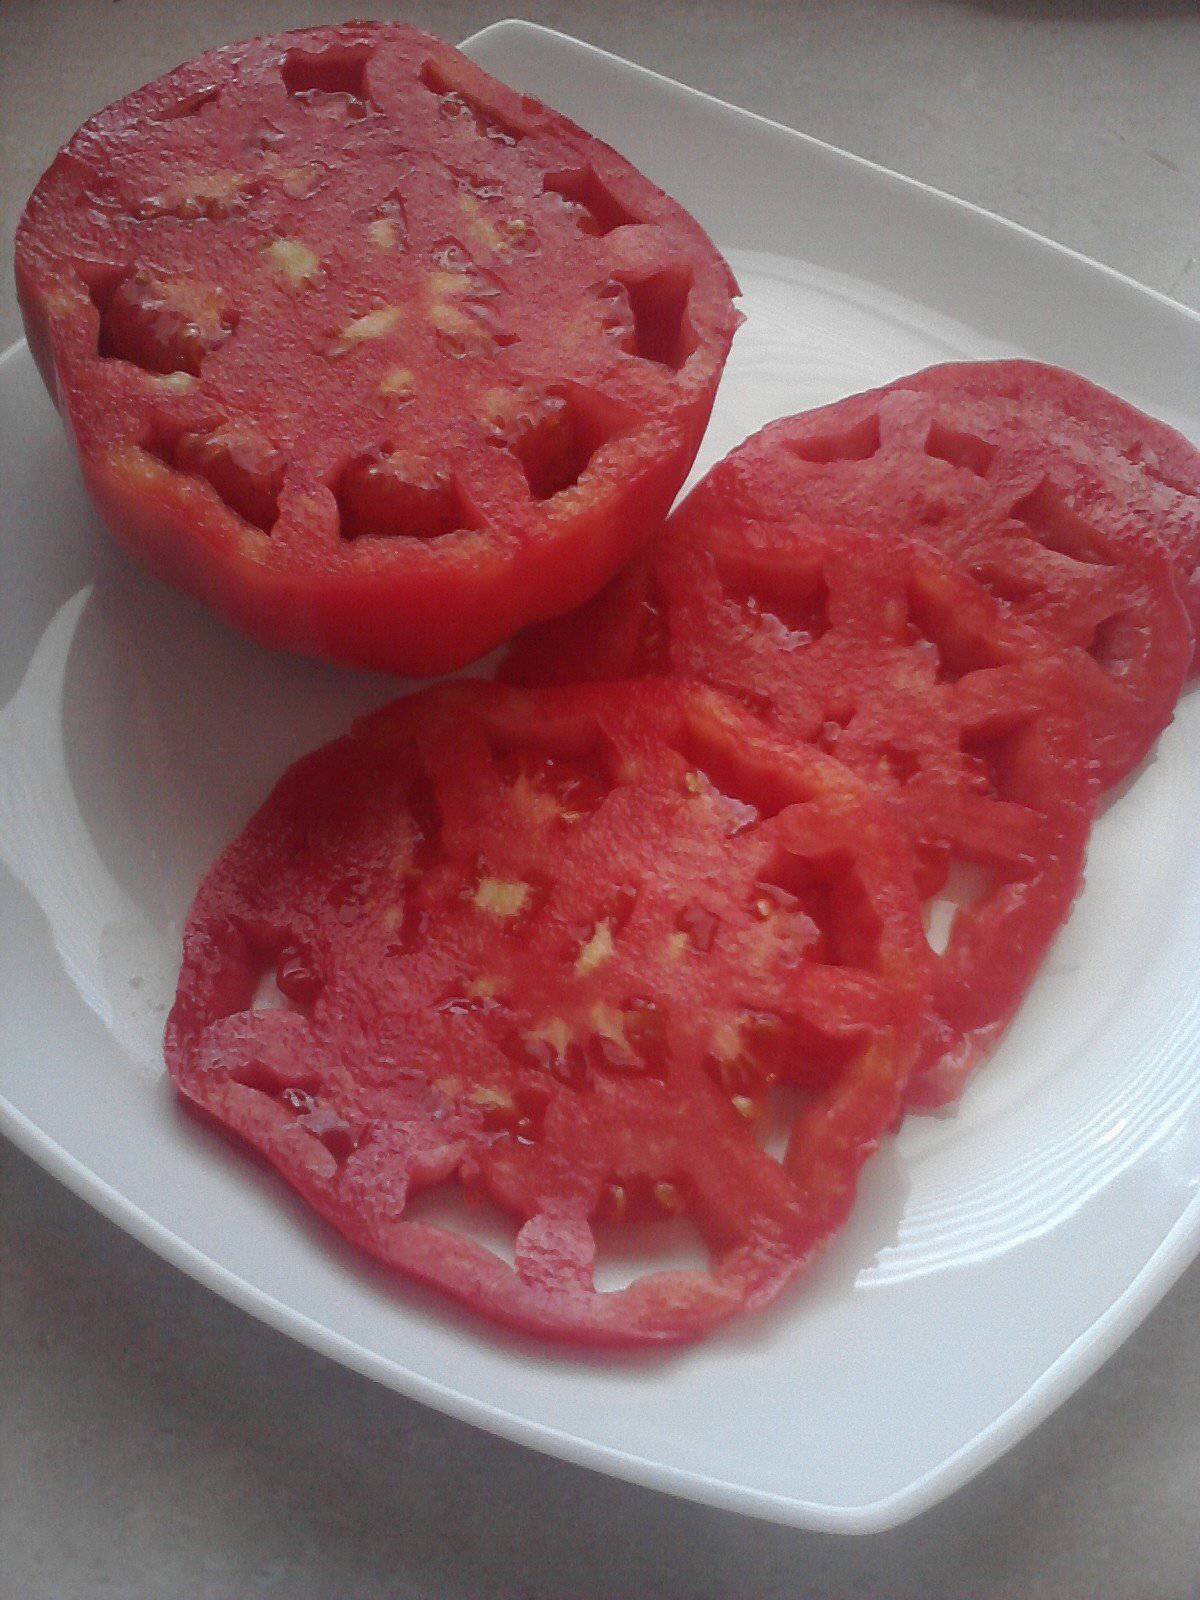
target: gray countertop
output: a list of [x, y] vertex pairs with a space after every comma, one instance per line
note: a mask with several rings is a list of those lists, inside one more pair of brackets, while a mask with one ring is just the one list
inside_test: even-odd
[[[854, 1540], [788, 1531], [671, 1500], [554, 1462], [437, 1416], [311, 1354], [210, 1295], [127, 1238], [5, 1145], [0, 1151], [0, 1600], [238, 1599], [423, 1600], [767, 1600], [772, 1597], [1192, 1600], [1200, 1589], [1200, 1266], [1193, 1268], [1112, 1361], [1035, 1434], [948, 1502], [893, 1533]], [[582, 0], [557, 5], [419, 4], [400, 13], [453, 39], [515, 10], [994, 209], [1200, 309], [1200, 9], [1194, 0], [1093, 0], [644, 0], [638, 5]], [[273, 0], [5, 0], [0, 12], [0, 146], [5, 234], [52, 152], [90, 111], [200, 49], [248, 34], [388, 8]], [[0, 345], [20, 332], [8, 281], [0, 298]]]

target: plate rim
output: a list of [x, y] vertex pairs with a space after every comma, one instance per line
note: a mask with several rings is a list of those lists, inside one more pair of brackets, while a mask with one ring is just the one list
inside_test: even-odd
[[[911, 1519], [957, 1490], [1036, 1427], [1098, 1370], [1158, 1303], [1200, 1252], [1200, 1191], [1190, 1201], [1123, 1290], [997, 1418], [912, 1481], [882, 1498], [856, 1505], [800, 1499], [672, 1465], [539, 1422], [409, 1369], [284, 1303], [185, 1240], [113, 1186], [0, 1093], [0, 1129], [16, 1147], [95, 1210], [175, 1268], [276, 1331], [418, 1403], [526, 1447], [658, 1491], [794, 1527], [843, 1534], [881, 1533]], [[1137, 293], [1200, 327], [1200, 312], [1112, 267], [995, 212], [768, 117], [746, 109], [559, 30], [510, 17], [478, 30], [462, 41], [464, 50], [499, 37], [535, 37], [594, 58], [601, 71], [628, 71], [779, 132], [903, 190], [931, 198], [1003, 229]], [[0, 370], [29, 347], [21, 337], [0, 353]]]

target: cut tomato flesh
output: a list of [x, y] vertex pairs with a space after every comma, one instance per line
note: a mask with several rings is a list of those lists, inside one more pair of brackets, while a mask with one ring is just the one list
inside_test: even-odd
[[1123, 779], [1144, 758], [1172, 714], [1191, 656], [1191, 631], [1168, 564], [1145, 543], [1138, 549], [1123, 548], [1075, 506], [1059, 433], [1027, 417], [1016, 451], [1009, 442], [1017, 423], [992, 424], [979, 408], [903, 385], [851, 398], [833, 406], [775, 423], [734, 455], [720, 491], [734, 495], [747, 515], [786, 515], [797, 525], [835, 526], [885, 539], [910, 536], [939, 551], [989, 595], [1021, 651], [1054, 651], [1074, 680], [1087, 720], [1098, 778], [1105, 788]]
[[[730, 271], [693, 219], [611, 150], [533, 100], [505, 88], [450, 48], [406, 26], [354, 24], [257, 40], [203, 56], [91, 118], [36, 186], [17, 233], [16, 278], [31, 345], [77, 446], [86, 480], [118, 539], [159, 573], [191, 589], [264, 641], [384, 669], [422, 673], [449, 670], [485, 652], [523, 623], [577, 603], [603, 584], [663, 517], [696, 452], [737, 320]], [[254, 440], [252, 448], [195, 452], [195, 439]]]
[[1196, 637], [1200, 635], [1200, 449], [1178, 432], [1076, 374], [1031, 360], [942, 364], [900, 380], [895, 386], [928, 394], [965, 431], [982, 437], [997, 451], [988, 471], [999, 491], [1005, 483], [1018, 488], [1047, 474], [1056, 500], [1098, 533], [1110, 550], [1124, 556], [1167, 560], [1173, 570]]
[[[853, 478], [873, 463], [881, 448], [876, 409], [820, 433], [809, 416], [771, 426], [721, 462], [673, 515], [651, 556], [634, 565], [576, 618], [565, 618], [519, 641], [504, 673], [524, 683], [637, 675], [648, 661], [731, 694], [798, 745], [814, 742], [835, 755], [880, 795], [910, 846], [918, 885], [927, 905], [936, 971], [933, 1007], [910, 1099], [930, 1103], [949, 1099], [1012, 1015], [1078, 891], [1096, 790], [1095, 758], [1086, 723], [1098, 700], [1072, 648], [1056, 648], [1008, 611], [945, 551], [908, 536], [903, 499], [893, 529], [883, 488]], [[846, 470], [821, 478], [813, 460], [826, 454]], [[829, 516], [822, 517], [821, 482], [833, 483]], [[1124, 748], [1143, 746], [1147, 725]], [[904, 478], [902, 461], [886, 481]]]
[[[182, 1095], [254, 1145], [345, 1235], [386, 1262], [519, 1329], [588, 1343], [631, 1345], [691, 1340], [734, 1313], [767, 1302], [847, 1214], [860, 1164], [895, 1122], [917, 1047], [918, 1017], [928, 1003], [929, 963], [904, 847], [862, 782], [817, 748], [788, 746], [712, 690], [652, 681], [530, 694], [487, 684], [455, 684], [388, 708], [293, 769], [204, 883], [188, 921], [179, 991], [167, 1031], [167, 1064]], [[595, 1288], [596, 1238], [667, 1214], [690, 1222], [711, 1259], [708, 1271], [651, 1273], [608, 1293]], [[513, 1266], [468, 1237], [408, 1214], [410, 1199], [457, 1185], [517, 1229]], [[759, 1137], [780, 1096], [797, 1108], [778, 1160]], [[265, 974], [284, 1005], [254, 1006]]]

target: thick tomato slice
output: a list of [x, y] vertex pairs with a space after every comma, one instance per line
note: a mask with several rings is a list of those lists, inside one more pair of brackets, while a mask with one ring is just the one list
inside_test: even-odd
[[[654, 552], [619, 577], [573, 624], [568, 618], [519, 642], [505, 672], [527, 682], [672, 670], [732, 694], [800, 748], [813, 741], [835, 755], [881, 796], [911, 848], [935, 959], [933, 1004], [909, 1100], [936, 1104], [952, 1097], [973, 1061], [990, 1046], [1018, 1005], [1080, 885], [1095, 786], [1077, 676], [1061, 653], [1036, 651], [990, 595], [932, 547], [861, 527], [847, 532], [815, 521], [806, 464], [795, 465], [786, 432], [775, 426], [725, 458], [672, 516]], [[793, 511], [788, 488], [800, 486], [800, 508]]]
[[1118, 552], [1163, 557], [1171, 564], [1196, 637], [1200, 637], [1200, 450], [1180, 433], [1077, 375], [1053, 366], [1022, 360], [942, 364], [900, 380], [896, 386], [936, 396], [940, 412], [997, 449], [988, 476], [1018, 488], [1047, 475], [1056, 495]]
[[[734, 1313], [769, 1301], [849, 1211], [859, 1166], [898, 1117], [928, 994], [928, 959], [904, 845], [861, 781], [820, 749], [783, 744], [723, 696], [669, 680], [529, 694], [485, 683], [457, 683], [387, 708], [294, 768], [202, 885], [187, 925], [179, 990], [166, 1035], [168, 1068], [182, 1094], [260, 1150], [321, 1214], [369, 1253], [501, 1322], [537, 1334], [607, 1345], [665, 1344], [695, 1338]], [[610, 1293], [595, 1288], [596, 1244], [666, 1214], [691, 1221], [710, 1257], [709, 1270], [651, 1272]], [[455, 1186], [514, 1221], [513, 1266], [464, 1233], [421, 1220], [421, 1200]], [[766, 1133], [783, 1116], [791, 1129], [777, 1158]], [[265, 977], [281, 1005], [254, 1005]]]
[[729, 269], [694, 220], [611, 150], [535, 101], [499, 84], [449, 47], [405, 26], [354, 24], [260, 39], [204, 55], [91, 118], [40, 180], [19, 226], [15, 268], [30, 344], [74, 438], [87, 482], [118, 539], [157, 572], [191, 590], [263, 641], [374, 667], [421, 674], [448, 670], [484, 653], [526, 622], [573, 606], [605, 582], [666, 512], [694, 457], [738, 319]]

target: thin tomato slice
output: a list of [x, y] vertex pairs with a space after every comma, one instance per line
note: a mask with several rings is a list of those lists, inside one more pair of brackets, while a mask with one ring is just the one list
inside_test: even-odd
[[[1054, 650], [1074, 678], [1087, 717], [1098, 778], [1106, 788], [1122, 780], [1143, 760], [1172, 714], [1192, 653], [1191, 631], [1171, 566], [1156, 549], [1153, 531], [1137, 542], [1119, 538], [1117, 516], [1097, 516], [1097, 498], [1077, 492], [1084, 461], [1101, 462], [1101, 440], [1046, 421], [1034, 407], [967, 402], [919, 387], [925, 375], [918, 374], [889, 390], [870, 392], [772, 425], [737, 454], [737, 493], [765, 515], [781, 493], [791, 516], [885, 537], [912, 536], [941, 551], [990, 595], [1012, 631], [1024, 635], [1027, 650]], [[1128, 525], [1150, 509], [1145, 496], [1130, 495], [1121, 514]]]
[[383, 669], [430, 674], [458, 666], [490, 649], [523, 623], [576, 605], [614, 573], [666, 512], [694, 457], [737, 321], [730, 270], [693, 219], [613, 151], [535, 101], [502, 86], [452, 49], [406, 26], [355, 23], [261, 39], [206, 54], [94, 116], [71, 140], [38, 184], [19, 226], [15, 268], [30, 344], [76, 444], [87, 483], [117, 537], [137, 556], [267, 642]]
[[[369, 1253], [503, 1323], [535, 1334], [605, 1345], [666, 1344], [695, 1338], [733, 1314], [768, 1302], [848, 1213], [859, 1166], [897, 1119], [928, 997], [928, 961], [905, 849], [876, 802], [846, 767], [816, 748], [787, 745], [712, 690], [654, 681], [530, 694], [487, 684], [455, 684], [388, 708], [294, 768], [203, 884], [188, 921], [179, 991], [166, 1034], [167, 1065], [182, 1095], [261, 1151], [324, 1217]], [[696, 1231], [709, 1269], [652, 1272], [608, 1293], [596, 1288], [597, 1246], [669, 1215]], [[488, 1213], [511, 1217], [516, 1241], [511, 1265], [467, 1233], [420, 1219], [423, 1202], [459, 1187]], [[791, 1126], [782, 1150], [769, 1149], [768, 1130]]]
[[1076, 374], [1037, 361], [1009, 360], [942, 364], [900, 380], [895, 386], [936, 397], [940, 414], [956, 420], [963, 431], [983, 438], [997, 450], [987, 474], [998, 484], [1019, 488], [1047, 480], [1055, 500], [1098, 532], [1110, 548], [1127, 555], [1165, 558], [1173, 569], [1196, 636], [1200, 636], [1200, 449], [1178, 432]]
[[[565, 619], [520, 641], [505, 671], [528, 683], [669, 669], [732, 694], [798, 746], [815, 741], [847, 765], [882, 798], [911, 849], [935, 959], [933, 1006], [909, 1100], [932, 1104], [949, 1099], [1010, 1019], [1079, 889], [1096, 784], [1077, 663], [1068, 652], [1036, 648], [1028, 631], [941, 551], [861, 524], [848, 530], [821, 523], [808, 461], [792, 450], [793, 425], [776, 424], [725, 458], [674, 513], [652, 555], [625, 572], [575, 620]], [[809, 418], [795, 428], [807, 443]]]

